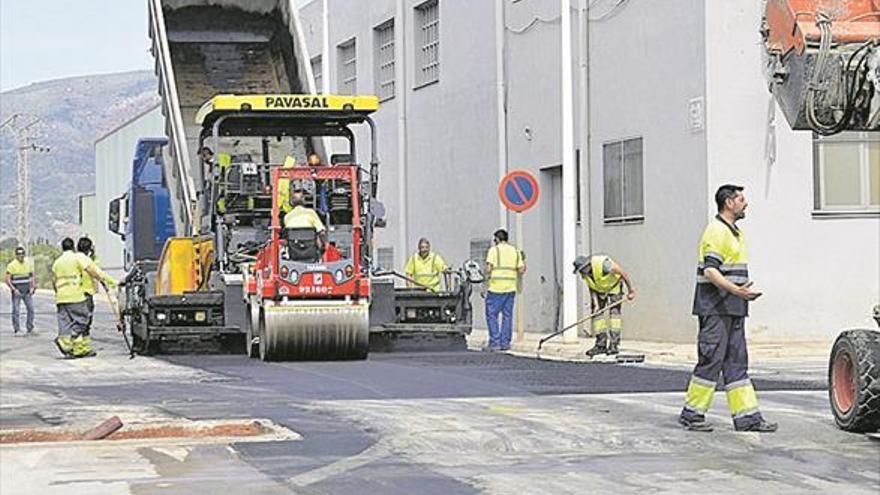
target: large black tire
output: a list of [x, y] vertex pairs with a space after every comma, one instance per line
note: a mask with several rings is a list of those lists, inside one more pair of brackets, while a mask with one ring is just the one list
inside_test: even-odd
[[832, 349], [829, 364], [829, 397], [836, 423], [841, 429], [853, 432], [866, 432], [880, 430], [880, 331], [857, 329], [844, 331], [838, 336]]

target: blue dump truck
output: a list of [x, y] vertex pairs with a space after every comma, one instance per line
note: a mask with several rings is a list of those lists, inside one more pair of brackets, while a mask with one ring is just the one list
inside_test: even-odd
[[137, 263], [158, 261], [166, 240], [175, 235], [175, 229], [167, 183], [164, 176], [163, 149], [168, 143], [167, 138], [142, 138], [137, 143], [131, 170], [131, 181], [125, 194], [113, 200], [109, 208], [109, 229], [121, 237], [125, 243], [124, 256], [124, 268], [127, 273], [131, 272]]

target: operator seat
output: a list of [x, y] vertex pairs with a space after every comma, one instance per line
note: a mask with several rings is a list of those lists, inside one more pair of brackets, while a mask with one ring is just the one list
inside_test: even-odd
[[318, 245], [318, 235], [314, 228], [308, 227], [303, 228], [294, 228], [286, 229], [285, 234], [287, 245], [288, 258], [293, 261], [312, 263], [319, 261], [321, 254]]

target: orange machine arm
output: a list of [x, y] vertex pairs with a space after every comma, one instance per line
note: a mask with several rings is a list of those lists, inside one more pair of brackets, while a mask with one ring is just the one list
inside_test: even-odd
[[791, 127], [796, 130], [809, 130], [825, 136], [848, 130], [865, 131], [880, 131], [880, 0], [767, 0], [762, 29], [766, 49], [771, 90]]
[[769, 51], [784, 55], [794, 49], [798, 54], [803, 54], [806, 43], [818, 43], [822, 33], [817, 25], [819, 12], [823, 12], [832, 17], [831, 31], [835, 41], [842, 44], [855, 43], [862, 43], [880, 36], [880, 0], [768, 0], [766, 10], [767, 47]]

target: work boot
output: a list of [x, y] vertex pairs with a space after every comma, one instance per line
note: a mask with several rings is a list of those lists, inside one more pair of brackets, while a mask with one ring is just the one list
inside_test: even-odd
[[64, 336], [59, 336], [54, 339], [55, 344], [64, 357], [73, 357], [73, 343], [70, 337]]
[[597, 345], [592, 348], [586, 351], [585, 355], [591, 359], [595, 356], [608, 353], [608, 349], [606, 347]]
[[736, 431], [741, 432], [749, 432], [770, 433], [778, 431], [778, 424], [765, 421], [761, 420], [760, 422], [749, 425], [741, 428], [737, 428]]
[[73, 340], [72, 355], [77, 358], [82, 357], [91, 357], [97, 354], [95, 352], [91, 346], [91, 338], [84, 336], [80, 336]]
[[700, 421], [690, 420], [686, 419], [683, 417], [679, 417], [678, 421], [683, 427], [689, 431], [706, 432], [710, 432], [714, 430], [714, 426], [704, 420]]

